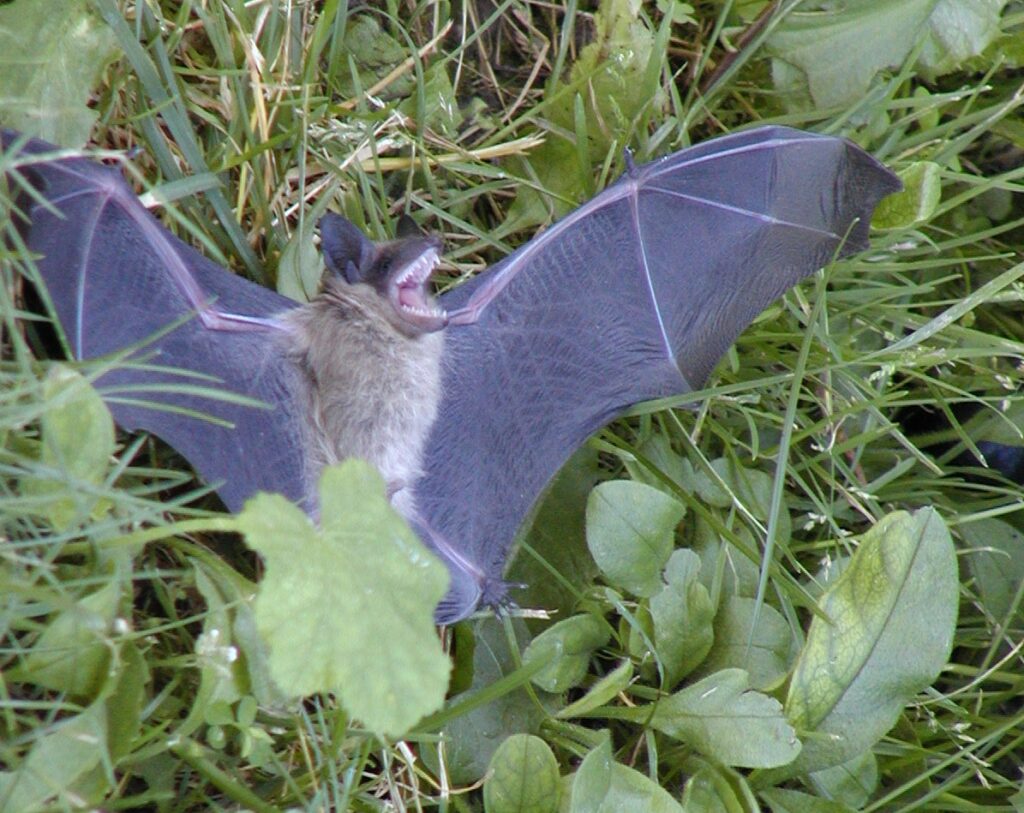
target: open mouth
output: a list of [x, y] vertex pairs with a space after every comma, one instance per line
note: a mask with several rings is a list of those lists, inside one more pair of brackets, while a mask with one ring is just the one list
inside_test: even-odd
[[446, 312], [435, 303], [428, 289], [428, 282], [439, 261], [439, 255], [436, 249], [430, 248], [422, 254], [405, 269], [393, 283], [392, 296], [402, 317], [414, 325], [423, 329], [434, 330], [444, 326], [447, 320]]

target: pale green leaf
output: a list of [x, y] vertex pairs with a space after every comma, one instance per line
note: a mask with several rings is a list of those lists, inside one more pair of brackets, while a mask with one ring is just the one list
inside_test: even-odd
[[98, 113], [87, 105], [103, 69], [116, 55], [114, 36], [94, 13], [89, 0], [17, 0], [0, 8], [0, 124], [66, 147], [80, 147], [86, 144]]
[[985, 609], [997, 623], [1008, 624], [1011, 620], [1008, 616], [1013, 609], [1016, 616], [1024, 615], [1024, 598], [1020, 595], [1024, 587], [1024, 535], [1015, 527], [1001, 520], [990, 518], [964, 524], [959, 531], [970, 547], [965, 559], [967, 566], [975, 581], [975, 588]]
[[649, 66], [660, 67], [664, 62], [663, 42], [647, 24], [639, 0], [602, 0], [593, 18], [595, 30], [593, 40], [582, 48], [567, 80], [552, 83], [546, 95], [546, 115], [553, 124], [543, 145], [531, 152], [525, 175], [537, 177], [541, 188], [551, 194], [543, 196], [531, 185], [521, 183], [508, 219], [520, 230], [566, 214], [577, 200], [594, 194], [592, 164], [601, 162], [611, 147], [624, 145], [645, 107], [656, 111], [663, 105], [665, 96], [656, 70], [649, 70]]
[[762, 791], [761, 796], [768, 804], [771, 813], [853, 813], [852, 809], [840, 803], [824, 798], [792, 790], [778, 788]]
[[899, 176], [904, 185], [904, 190], [887, 197], [878, 206], [872, 219], [872, 225], [879, 229], [906, 228], [931, 219], [941, 199], [941, 188], [940, 167], [933, 162], [921, 161], [912, 164], [900, 170]]
[[[756, 596], [759, 579], [759, 571], [757, 565], [731, 543], [722, 539], [709, 523], [700, 518], [695, 518], [691, 543], [692, 548], [701, 558], [700, 579], [710, 593], [718, 588], [720, 597], [736, 595], [752, 598]], [[735, 531], [737, 537], [753, 549], [755, 545], [752, 535], [741, 525]]]
[[194, 726], [189, 724], [194, 720], [200, 719], [209, 724], [217, 723], [215, 708], [228, 708], [241, 697], [245, 690], [246, 671], [238, 657], [238, 650], [234, 644], [228, 607], [231, 602], [222, 591], [222, 585], [210, 576], [202, 566], [197, 565], [195, 569], [196, 586], [206, 603], [206, 611], [201, 634], [196, 638], [195, 655], [199, 668], [200, 680], [197, 695], [183, 733], [189, 734]]
[[702, 666], [702, 672], [709, 673], [732, 667], [744, 669], [749, 675], [751, 687], [758, 689], [768, 689], [777, 684], [789, 669], [794, 656], [796, 642], [788, 624], [780, 613], [770, 605], [757, 603], [755, 599], [731, 595], [723, 603], [714, 621], [714, 645]]
[[675, 529], [685, 512], [684, 506], [668, 495], [649, 486], [627, 480], [619, 480], [599, 484], [591, 493], [587, 506], [587, 544], [596, 563], [611, 584], [640, 596], [651, 596], [661, 588], [661, 574], [674, 547]]
[[702, 760], [692, 759], [687, 761], [686, 768], [691, 772], [684, 788], [682, 800], [683, 808], [688, 813], [731, 813], [745, 809], [742, 804], [735, 790], [724, 775], [722, 768]]
[[971, 58], [980, 55], [1001, 33], [1001, 14], [1009, 0], [939, 0], [928, 21], [929, 33], [919, 58], [917, 66], [926, 77], [933, 78], [956, 70]]
[[632, 479], [663, 491], [674, 496], [671, 487], [664, 482], [663, 478], [652, 471], [651, 467], [686, 492], [691, 493], [695, 492], [697, 479], [692, 464], [673, 449], [669, 439], [663, 434], [658, 432], [652, 434], [639, 445], [637, 451], [646, 461], [642, 464], [635, 457], [629, 456], [624, 460], [625, 466]]
[[433, 611], [447, 589], [447, 572], [388, 504], [381, 475], [363, 462], [352, 459], [326, 470], [321, 480], [321, 531], [317, 531], [301, 509], [277, 495], [260, 494], [248, 501], [238, 519], [248, 544], [263, 556], [267, 569], [255, 600], [256, 624], [269, 646], [271, 676], [286, 693], [295, 697], [329, 691], [336, 692], [347, 711], [376, 733], [397, 736], [443, 703], [450, 668], [433, 625]]
[[76, 807], [77, 794], [72, 793], [74, 784], [108, 757], [105, 753], [107, 739], [106, 712], [103, 703], [97, 703], [70, 719], [45, 727], [21, 764], [8, 771], [0, 772], [0, 795], [5, 813], [31, 813], [41, 808], [48, 802], [60, 807]]
[[562, 719], [585, 715], [609, 702], [629, 685], [633, 678], [634, 674], [633, 664], [628, 660], [624, 660], [620, 665], [600, 679], [587, 691], [585, 695], [558, 712], [555, 716]]
[[[483, 777], [493, 754], [505, 739], [515, 733], [535, 733], [548, 715], [546, 707], [552, 704], [552, 696], [536, 691], [530, 692], [518, 687], [451, 719], [444, 725], [445, 749], [445, 772], [451, 782], [458, 784], [471, 784]], [[473, 695], [485, 692], [497, 681], [514, 673], [518, 666], [517, 657], [513, 657], [503, 625], [493, 615], [472, 623], [472, 636], [460, 636], [460, 645], [472, 640], [472, 683], [468, 690], [457, 696], [457, 702], [471, 699]], [[436, 749], [424, 749], [423, 756], [429, 767], [436, 772], [441, 771]], [[512, 619], [512, 624], [517, 640], [528, 640], [529, 634], [521, 619]]]
[[673, 23], [681, 25], [688, 24], [697, 24], [693, 16], [695, 10], [691, 4], [684, 3], [679, 0], [657, 0], [657, 6], [662, 15], [671, 16]]
[[594, 651], [607, 644], [610, 638], [610, 629], [601, 619], [588, 615], [578, 615], [554, 624], [532, 640], [523, 654], [523, 663], [526, 667], [538, 662], [548, 665], [533, 676], [532, 682], [547, 692], [560, 693], [578, 684], [585, 676], [590, 659]]
[[256, 588], [235, 573], [207, 567], [197, 562], [195, 569], [196, 584], [207, 606], [202, 633], [196, 641], [195, 653], [200, 666], [201, 681], [197, 701], [190, 712], [189, 721], [201, 720], [207, 702], [222, 701], [231, 705], [248, 693], [252, 693], [262, 704], [278, 706], [286, 702], [286, 698], [271, 677], [267, 647], [257, 630], [251, 598]]
[[558, 808], [561, 787], [558, 763], [550, 747], [541, 738], [528, 734], [514, 734], [502, 743], [492, 757], [484, 787], [484, 808], [487, 813], [554, 813]]
[[105, 475], [115, 446], [114, 428], [111, 415], [100, 397], [82, 375], [66, 365], [58, 364], [51, 368], [44, 384], [44, 397], [52, 407], [45, 412], [43, 418], [44, 462], [62, 468], [72, 476], [91, 483], [101, 482]]
[[36, 641], [21, 667], [25, 680], [77, 698], [93, 699], [98, 695], [103, 685], [110, 676], [109, 667], [115, 646], [112, 631], [112, 626], [120, 608], [123, 592], [123, 581], [113, 576], [99, 589], [82, 597], [56, 615]]
[[[774, 479], [765, 472], [740, 465], [731, 458], [722, 457], [711, 461], [711, 467], [717, 477], [702, 469], [695, 470], [694, 481], [700, 498], [711, 505], [726, 508], [738, 503], [753, 516], [763, 521], [769, 518]], [[784, 508], [778, 515], [777, 539], [781, 542], [788, 540], [791, 534], [791, 522], [788, 511]]]
[[813, 771], [841, 763], [870, 747], [892, 727], [905, 704], [934, 681], [950, 655], [958, 608], [958, 569], [952, 541], [943, 521], [933, 509], [921, 509], [913, 515], [898, 511], [887, 516], [863, 537], [850, 565], [819, 602], [824, 617], [815, 615], [792, 678], [786, 704], [787, 716], [800, 731], [814, 732], [797, 761], [785, 771], [787, 775]]
[[[738, 669], [727, 669], [709, 676], [658, 702], [650, 719], [650, 725], [674, 738], [687, 743], [705, 755], [727, 765], [752, 768], [786, 765], [800, 753], [801, 743], [783, 713], [781, 704], [772, 697], [750, 690], [747, 673]], [[646, 720], [651, 711], [647, 706], [631, 710], [631, 718], [639, 722]]]
[[[365, 91], [392, 70], [394, 66], [404, 60], [407, 54], [401, 43], [382, 27], [376, 16], [369, 14], [361, 14], [350, 19], [345, 32], [344, 47], [350, 59], [345, 67], [356, 67], [357, 76], [343, 75], [330, 77], [336, 84], [343, 98], [352, 98], [355, 94], [357, 87]], [[389, 87], [390, 92], [399, 96], [407, 95], [413, 88], [412, 78], [401, 74]]]
[[572, 813], [682, 813], [682, 808], [669, 793], [638, 771], [615, 762], [608, 738], [586, 756], [573, 778], [570, 804], [567, 809]]
[[867, 93], [876, 75], [885, 70], [899, 68], [924, 33], [925, 44], [918, 67], [933, 75], [947, 72], [961, 66], [966, 59], [980, 53], [999, 32], [998, 17], [1007, 0], [847, 0], [840, 5], [820, 2], [804, 3], [775, 28], [766, 45], [766, 50], [775, 60], [773, 68], [777, 87], [782, 83], [791, 90], [797, 83], [804, 85], [817, 108], [844, 108], [853, 106]]
[[151, 675], [144, 656], [133, 640], [122, 640], [118, 647], [119, 664], [111, 692], [106, 698], [106, 708], [108, 735], [108, 745], [113, 759], [117, 760], [130, 753], [141, 726], [143, 706], [147, 699], [147, 689]]
[[327, 206], [331, 199], [330, 195], [324, 195], [305, 213], [300, 227], [295, 230], [283, 249], [278, 263], [277, 284], [277, 292], [298, 302], [309, 302], [319, 291], [324, 269], [324, 263], [321, 252], [313, 239], [320, 219], [327, 210]]
[[464, 118], [449, 76], [449, 64], [445, 59], [435, 63], [425, 70], [422, 91], [423, 110], [420, 110], [420, 98], [419, 93], [414, 94], [399, 106], [400, 110], [414, 118], [421, 127], [428, 127], [435, 132], [450, 136], [455, 135]]
[[50, 369], [42, 387], [47, 408], [42, 417], [42, 448], [40, 463], [62, 474], [61, 478], [24, 477], [20, 486], [26, 494], [42, 499], [40, 511], [57, 529], [66, 529], [72, 522], [84, 520], [95, 508], [98, 499], [84, 487], [101, 484], [106, 477], [115, 447], [115, 437], [113, 420], [108, 409], [94, 389], [82, 375], [67, 365], [57, 364]]
[[823, 796], [858, 810], [866, 804], [878, 788], [879, 772], [877, 760], [873, 752], [866, 751], [842, 763], [810, 774], [808, 778], [813, 786]]
[[[526, 585], [524, 589], [516, 591], [516, 602], [525, 607], [540, 607], [566, 616], [572, 613], [579, 595], [594, 581], [598, 571], [586, 545], [585, 526], [585, 511], [588, 495], [600, 477], [596, 451], [586, 444], [574, 454], [558, 473], [545, 493], [520, 550], [507, 574], [508, 582]], [[552, 575], [550, 567], [558, 573], [558, 578]]]
[[673, 552], [665, 569], [663, 588], [650, 599], [650, 609], [656, 650], [666, 673], [667, 685], [671, 686], [703, 662], [712, 646], [715, 636], [713, 624], [715, 609], [707, 589], [699, 580], [701, 565], [699, 556], [690, 550], [680, 549]]

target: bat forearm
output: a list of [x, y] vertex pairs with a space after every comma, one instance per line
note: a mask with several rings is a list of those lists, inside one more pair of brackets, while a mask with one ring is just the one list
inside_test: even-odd
[[250, 316], [220, 311], [206, 305], [200, 307], [196, 313], [204, 328], [211, 330], [230, 332], [261, 332], [269, 330], [285, 331], [287, 329], [279, 319]]

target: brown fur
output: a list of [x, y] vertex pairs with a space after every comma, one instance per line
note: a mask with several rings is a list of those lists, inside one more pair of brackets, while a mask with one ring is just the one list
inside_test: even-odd
[[[282, 318], [288, 351], [306, 377], [310, 420], [307, 491], [315, 491], [323, 467], [353, 456], [374, 464], [385, 478], [396, 509], [409, 519], [415, 515], [411, 487], [421, 474], [423, 448], [437, 412], [440, 395], [443, 331], [411, 335], [397, 327], [393, 307], [367, 284], [350, 285], [337, 279], [328, 281], [322, 294], [305, 306], [292, 310]], [[317, 505], [317, 494], [311, 494], [310, 504]]]

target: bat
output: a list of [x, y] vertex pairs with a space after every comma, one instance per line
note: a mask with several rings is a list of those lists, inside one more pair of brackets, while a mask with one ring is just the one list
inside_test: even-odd
[[[385, 478], [394, 507], [409, 521], [417, 520], [412, 488], [421, 475], [422, 450], [436, 416], [439, 402], [445, 314], [429, 294], [428, 281], [438, 262], [441, 243], [437, 237], [411, 235], [376, 245], [352, 223], [335, 214], [327, 214], [319, 223], [325, 262], [330, 275], [311, 304], [292, 308], [276, 320], [259, 320], [255, 325], [280, 331], [281, 349], [302, 373], [305, 420], [300, 427], [304, 432], [306, 503], [316, 513], [316, 485], [323, 467], [356, 456], [375, 465]], [[244, 329], [253, 330], [253, 321], [234, 314]]]
[[[863, 150], [845, 140], [772, 125], [723, 136], [626, 171], [615, 183], [493, 267], [428, 304], [426, 336], [439, 337], [440, 398], [414, 461], [412, 483], [397, 475], [389, 485], [406, 495], [409, 522], [449, 568], [452, 586], [434, 615], [439, 623], [453, 622], [504, 598], [503, 570], [519, 526], [554, 473], [587, 437], [635, 403], [685, 393], [703, 385], [717, 361], [753, 318], [790, 287], [834, 259], [866, 248], [871, 214], [879, 200], [901, 188], [897, 177]], [[233, 511], [258, 490], [280, 492], [312, 511], [310, 423], [309, 376], [298, 353], [281, 341], [303, 306], [230, 273], [166, 231], [136, 198], [118, 172], [83, 158], [46, 157], [52, 146], [3, 133], [11, 181], [20, 189], [21, 228], [75, 358], [86, 359], [132, 348], [131, 362], [101, 377], [102, 394], [122, 428], [156, 433], [183, 454]], [[391, 250], [328, 220], [322, 234], [323, 247], [344, 257]], [[210, 396], [209, 384], [238, 397]], [[346, 276], [349, 259], [333, 263]], [[432, 250], [423, 242], [411, 254]]]

